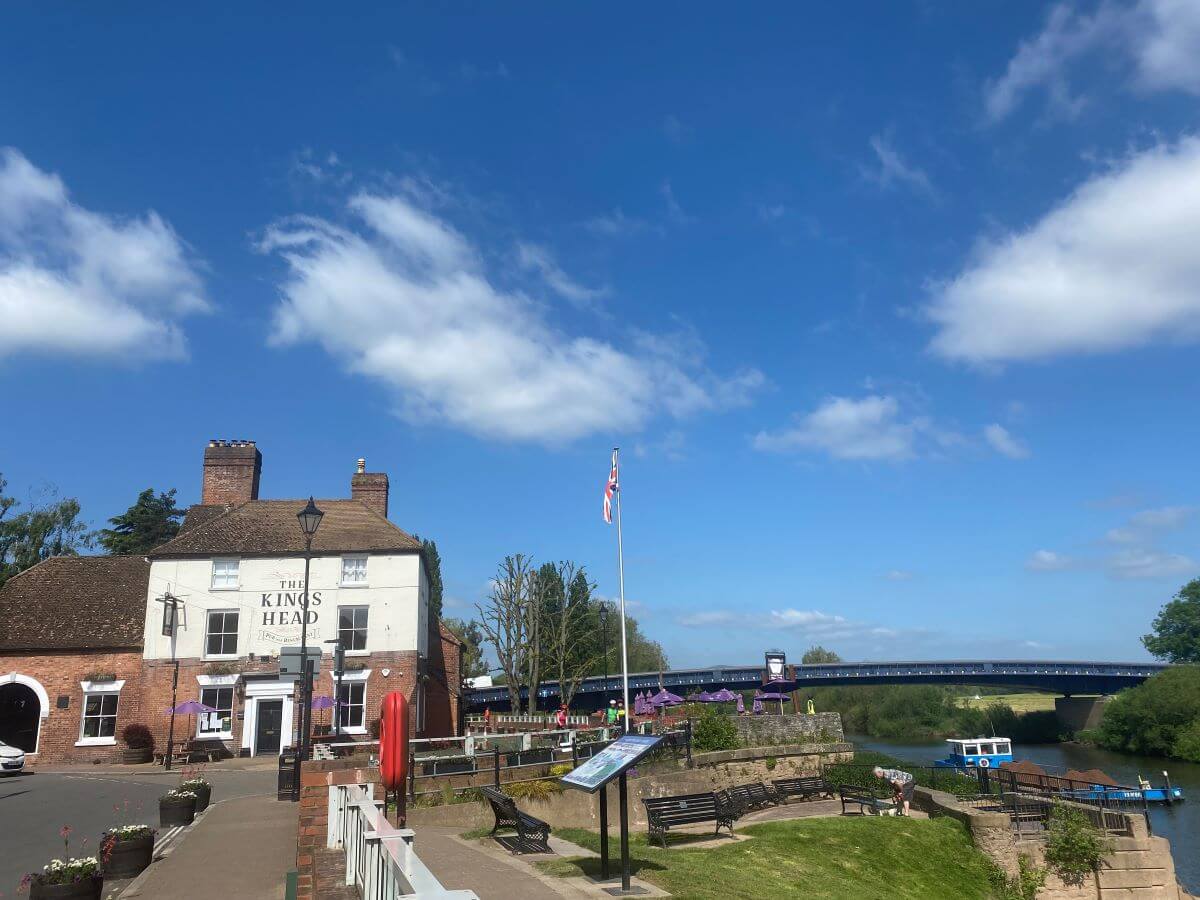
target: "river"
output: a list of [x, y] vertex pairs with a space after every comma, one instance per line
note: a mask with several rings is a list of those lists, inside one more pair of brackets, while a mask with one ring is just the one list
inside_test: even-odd
[[[1190, 893], [1200, 894], [1200, 764], [1114, 752], [1071, 743], [1057, 744], [1035, 744], [1014, 746], [1014, 758], [1030, 760], [1042, 766], [1080, 769], [1099, 768], [1123, 784], [1136, 784], [1137, 775], [1142, 774], [1156, 786], [1162, 784], [1162, 770], [1169, 771], [1171, 784], [1184, 788], [1187, 801], [1169, 806], [1151, 805], [1151, 823], [1155, 835], [1166, 837], [1170, 841], [1179, 880]], [[947, 755], [947, 745], [942, 741], [913, 743], [888, 742], [858, 735], [847, 735], [857, 748], [878, 751], [920, 765], [927, 765]]]

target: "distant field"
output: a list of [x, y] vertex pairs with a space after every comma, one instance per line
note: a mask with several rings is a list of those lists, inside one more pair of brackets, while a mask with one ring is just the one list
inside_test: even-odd
[[1014, 693], [1011, 694], [986, 695], [977, 700], [972, 697], [965, 697], [961, 698], [962, 705], [977, 708], [982, 708], [994, 703], [1000, 703], [1008, 705], [1016, 712], [1021, 713], [1054, 710], [1055, 695], [1042, 693]]

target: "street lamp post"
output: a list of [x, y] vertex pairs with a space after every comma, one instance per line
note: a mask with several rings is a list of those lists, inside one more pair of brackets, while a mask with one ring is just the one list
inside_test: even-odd
[[606, 707], [607, 705], [607, 694], [609, 683], [608, 654], [607, 611], [607, 604], [601, 604], [599, 612], [601, 625], [604, 654], [604, 701]]
[[340, 741], [341, 733], [341, 698], [344, 667], [344, 649], [340, 635], [339, 638], [325, 641], [325, 643], [335, 645], [334, 660], [334, 674], [336, 681], [333, 711], [335, 739]]
[[301, 722], [302, 731], [298, 756], [298, 760], [308, 759], [311, 722], [311, 707], [312, 673], [307, 651], [307, 629], [309, 609], [309, 582], [312, 544], [313, 538], [320, 524], [324, 514], [315, 504], [311, 495], [308, 504], [296, 515], [305, 538], [305, 546], [304, 591], [302, 597], [302, 638], [301, 643], [302, 681], [301, 695], [302, 699]]

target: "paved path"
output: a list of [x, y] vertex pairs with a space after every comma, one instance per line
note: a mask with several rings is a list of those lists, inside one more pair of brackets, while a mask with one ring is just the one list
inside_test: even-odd
[[222, 900], [283, 900], [286, 874], [295, 867], [297, 804], [277, 801], [273, 795], [234, 798], [214, 803], [166, 857], [156, 863], [122, 895], [122, 900], [194, 900], [198, 897], [213, 897]]
[[461, 829], [430, 826], [416, 828], [416, 853], [447, 889], [471, 889], [483, 900], [560, 900], [564, 896], [579, 896], [572, 893], [556, 890], [532, 875], [525, 869], [497, 859], [468, 842], [460, 842], [454, 838]]

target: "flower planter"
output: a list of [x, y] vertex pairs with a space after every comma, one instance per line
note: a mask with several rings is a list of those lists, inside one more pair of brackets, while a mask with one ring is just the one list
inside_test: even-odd
[[103, 877], [85, 878], [79, 881], [63, 884], [44, 884], [36, 877], [31, 881], [29, 897], [33, 900], [100, 900], [102, 893]]
[[210, 802], [211, 798], [211, 785], [207, 782], [199, 785], [190, 785], [187, 789], [197, 795], [195, 803], [195, 813], [198, 814], [206, 809]]
[[103, 864], [104, 876], [116, 879], [132, 878], [148, 867], [153, 859], [154, 835], [149, 833], [128, 839], [114, 841]]
[[194, 820], [196, 808], [196, 798], [161, 797], [160, 802], [160, 825], [165, 828], [190, 825]]
[[149, 763], [152, 758], [152, 749], [149, 747], [125, 747], [122, 751], [121, 756], [123, 764], [138, 764]]

